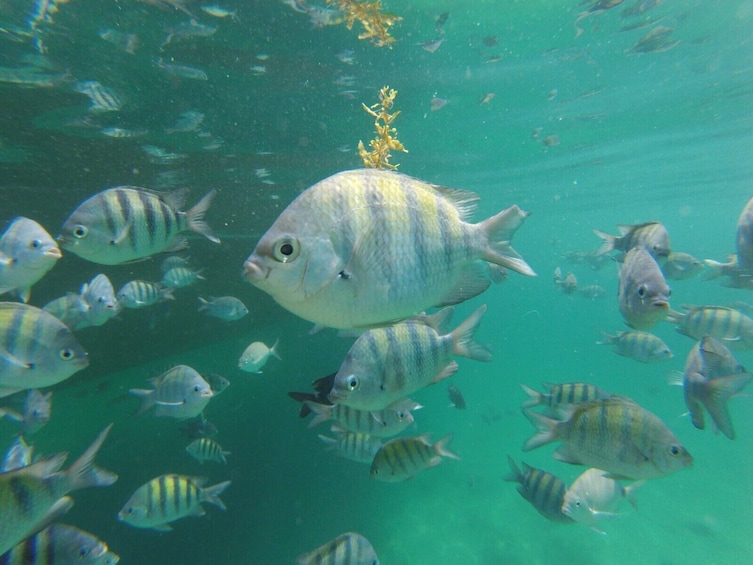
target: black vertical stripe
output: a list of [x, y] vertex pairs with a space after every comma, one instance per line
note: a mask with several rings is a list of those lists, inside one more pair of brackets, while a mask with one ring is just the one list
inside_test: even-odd
[[27, 517], [31, 515], [34, 509], [34, 503], [33, 494], [22, 478], [24, 477], [14, 476], [8, 482], [16, 506], [19, 511]]
[[158, 481], [160, 492], [159, 501], [161, 516], [166, 518], [167, 512], [167, 476], [161, 476]]
[[37, 557], [37, 539], [38, 535], [34, 535], [23, 542], [23, 564], [35, 564]]
[[[151, 194], [144, 191], [136, 191], [144, 210], [145, 222], [146, 231], [149, 239], [149, 250], [153, 249], [156, 241], [159, 221], [159, 210], [155, 209], [155, 206], [159, 206], [159, 200]], [[132, 226], [131, 229], [134, 230], [136, 226]]]
[[136, 214], [128, 195], [135, 191], [131, 189], [120, 189], [115, 192], [118, 198], [118, 202], [124, 222], [120, 229], [115, 234], [116, 239], [119, 236], [121, 231], [127, 228], [128, 239], [130, 243], [130, 248], [135, 251], [137, 248], [137, 242], [135, 238], [136, 234], [136, 230], [133, 225], [135, 218], [131, 217]]

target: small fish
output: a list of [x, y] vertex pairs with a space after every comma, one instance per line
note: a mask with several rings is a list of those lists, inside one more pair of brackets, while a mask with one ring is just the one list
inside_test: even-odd
[[189, 440], [193, 440], [201, 438], [212, 438], [220, 432], [215, 425], [208, 420], [199, 418], [199, 419], [192, 420], [180, 427], [180, 431], [182, 435], [186, 436]]
[[327, 450], [334, 451], [337, 456], [354, 462], [371, 464], [375, 455], [383, 445], [380, 439], [366, 434], [346, 431], [334, 425], [330, 431], [337, 432], [337, 439], [319, 434], [318, 438], [327, 445]]
[[90, 282], [83, 285], [80, 292], [80, 297], [86, 305], [85, 319], [88, 326], [101, 326], [117, 314], [122, 308], [116, 296], [112, 283], [106, 275], [102, 274], [97, 274]]
[[736, 309], [718, 306], [704, 306], [682, 305], [683, 312], [670, 310], [665, 320], [676, 325], [676, 332], [700, 341], [705, 335], [713, 337], [732, 349], [753, 349], [753, 319], [752, 319]]
[[44, 305], [43, 310], [63, 322], [67, 327], [73, 331], [89, 326], [86, 318], [89, 307], [80, 295], [70, 292], [64, 296], [55, 299]]
[[495, 93], [491, 92], [487, 93], [485, 93], [481, 98], [479, 102], [479, 103], [483, 105], [487, 104], [493, 100], [496, 95]]
[[164, 287], [159, 283], [153, 283], [141, 280], [133, 280], [125, 284], [117, 293], [118, 303], [123, 307], [131, 309], [137, 309], [147, 307], [166, 300], [174, 300], [173, 289]]
[[561, 270], [558, 266], [554, 272], [554, 282], [564, 294], [572, 294], [576, 292], [578, 288], [578, 282], [576, 277], [573, 273], [569, 273], [563, 278]]
[[709, 336], [704, 336], [691, 350], [687, 358], [683, 378], [683, 387], [685, 403], [689, 410], [693, 425], [699, 429], [705, 429], [703, 406], [707, 409], [716, 427], [730, 439], [735, 439], [735, 433], [727, 404], [729, 399], [737, 394], [753, 379], [753, 375], [745, 369], [721, 342]]
[[691, 255], [680, 252], [671, 252], [668, 256], [662, 268], [662, 270], [666, 278], [672, 280], [684, 280], [694, 277], [704, 270], [704, 263]]
[[13, 220], [0, 238], [0, 295], [14, 290], [26, 304], [29, 300], [32, 285], [39, 281], [56, 263], [62, 256], [57, 244], [42, 226], [35, 221], [24, 217], [18, 217]]
[[235, 321], [244, 317], [248, 314], [248, 310], [244, 304], [237, 298], [231, 296], [215, 297], [210, 296], [208, 300], [201, 297], [198, 298], [200, 302], [198, 312], [206, 312], [207, 315], [226, 321]]
[[215, 441], [206, 437], [202, 437], [191, 442], [186, 448], [187, 452], [201, 463], [205, 461], [212, 461], [218, 463], [227, 464], [226, 456], [232, 454], [228, 451], [224, 451], [222, 447]]
[[447, 21], [449, 17], [449, 12], [442, 12], [437, 18], [435, 22], [435, 31], [438, 33], [444, 34], [445, 32], [443, 28], [444, 25]]
[[52, 391], [45, 394], [36, 389], [29, 389], [26, 395], [22, 413], [18, 413], [11, 409], [5, 408], [0, 408], [0, 417], [4, 417], [7, 419], [21, 424], [21, 434], [30, 435], [36, 432], [48, 423], [51, 415], [52, 399]]
[[488, 261], [533, 277], [535, 273], [510, 245], [513, 235], [529, 215], [515, 205], [478, 224], [467, 223], [479, 199], [475, 193], [443, 188], [391, 171], [372, 169], [360, 169], [335, 174], [304, 191], [282, 213], [262, 238], [245, 263], [245, 278], [294, 314], [322, 326], [346, 329], [374, 327], [406, 318], [429, 307], [454, 304], [482, 293], [490, 285]]
[[138, 48], [140, 43], [139, 37], [135, 34], [122, 32], [109, 28], [101, 30], [98, 34], [101, 38], [115, 46], [119, 50], [129, 54], [134, 54]]
[[94, 113], [115, 112], [120, 110], [123, 106], [125, 102], [121, 95], [112, 89], [103, 85], [97, 81], [87, 81], [77, 83], [73, 88], [74, 91], [83, 94], [89, 98], [90, 102], [88, 111]]
[[591, 401], [575, 405], [568, 410], [563, 421], [554, 420], [525, 408], [523, 413], [539, 431], [524, 443], [523, 452], [554, 441], [563, 442], [554, 453], [554, 458], [564, 462], [603, 469], [615, 478], [645, 479], [664, 476], [692, 465], [693, 457], [660, 419], [631, 400], [623, 397]]
[[612, 262], [610, 258], [604, 254], [596, 254], [596, 251], [575, 251], [573, 252], [569, 252], [565, 254], [564, 258], [568, 263], [575, 264], [584, 264], [595, 270], [601, 270], [604, 265]]
[[430, 102], [430, 111], [434, 112], [439, 110], [449, 103], [449, 100], [441, 98], [434, 96]]
[[271, 355], [280, 360], [282, 360], [277, 352], [277, 348], [279, 344], [279, 338], [270, 349], [264, 342], [253, 342], [245, 349], [238, 362], [238, 368], [245, 372], [254, 373], [261, 373], [261, 370]]
[[508, 454], [508, 461], [511, 471], [503, 480], [511, 482], [518, 482], [517, 492], [526, 500], [544, 517], [555, 522], [569, 523], [573, 519], [562, 513], [561, 509], [568, 486], [560, 479], [551, 473], [532, 467], [524, 462], [522, 472]]
[[141, 398], [141, 406], [136, 414], [141, 414], [156, 405], [155, 415], [172, 417], [178, 419], [184, 419], [194, 417], [201, 414], [213, 395], [211, 387], [195, 369], [185, 365], [179, 365], [170, 369], [161, 375], [149, 380], [154, 389], [130, 389], [130, 393]]
[[631, 225], [619, 225], [620, 236], [614, 236], [596, 229], [593, 230], [594, 234], [603, 240], [601, 247], [593, 253], [597, 256], [603, 255], [615, 250], [625, 253], [637, 246], [643, 246], [655, 259], [668, 256], [671, 250], [669, 236], [665, 226], [658, 222], [648, 222], [643, 224]]
[[620, 312], [628, 326], [634, 329], [641, 330], [649, 329], [665, 318], [669, 311], [669, 299], [671, 292], [655, 259], [644, 247], [640, 246], [631, 249], [627, 254], [620, 270], [618, 295]]
[[440, 464], [443, 456], [459, 460], [461, 458], [449, 449], [449, 444], [452, 439], [453, 435], [449, 434], [432, 444], [428, 433], [417, 437], [399, 437], [388, 441], [375, 455], [370, 470], [370, 477], [386, 482], [401, 482], [414, 477], [417, 473]]
[[414, 418], [410, 411], [422, 408], [422, 406], [406, 398], [382, 410], [373, 412], [358, 410], [340, 404], [332, 405], [322, 404], [305, 399], [304, 404], [316, 415], [309, 424], [309, 429], [327, 420], [335, 420], [343, 430], [355, 433], [367, 434], [374, 437], [391, 437], [398, 434], [414, 422]]
[[619, 355], [631, 358], [643, 363], [662, 363], [672, 358], [673, 354], [667, 345], [658, 337], [648, 332], [636, 331], [618, 331], [615, 336], [602, 331], [605, 340], [596, 343], [600, 345], [613, 345], [615, 353]]
[[668, 38], [674, 33], [675, 29], [668, 26], [658, 25], [643, 36], [631, 47], [625, 53], [633, 53], [641, 54], [652, 53], [658, 53], [670, 50], [679, 44], [681, 40], [672, 41]]
[[87, 354], [68, 328], [59, 320], [47, 312], [29, 305], [9, 302], [0, 302], [0, 397], [7, 396], [21, 390], [36, 388], [45, 388], [63, 381], [89, 365]]
[[4, 565], [116, 565], [121, 557], [109, 550], [108, 545], [92, 534], [69, 525], [58, 523], [47, 527], [13, 547], [8, 553], [0, 557], [0, 562]]
[[299, 411], [299, 418], [305, 418], [313, 411], [306, 402], [328, 406], [333, 406], [328, 397], [333, 385], [336, 372], [326, 376], [315, 380], [312, 385], [316, 393], [304, 392], [298, 392], [294, 391], [288, 392], [288, 396], [301, 403], [301, 407]]
[[599, 285], [586, 285], [578, 289], [579, 294], [591, 300], [600, 299], [606, 297], [607, 293], [605, 289]]
[[537, 406], [545, 406], [544, 414], [548, 415], [554, 418], [558, 418], [568, 411], [570, 405], [578, 404], [595, 400], [611, 398], [612, 394], [594, 385], [580, 382], [558, 384], [542, 383], [547, 393], [540, 393], [522, 384], [519, 384], [528, 397], [522, 406], [525, 409]]
[[295, 565], [379, 565], [379, 560], [371, 543], [363, 535], [353, 532], [347, 532], [311, 551], [297, 557]]
[[150, 132], [145, 129], [129, 129], [117, 127], [106, 127], [100, 129], [99, 132], [103, 135], [117, 139], [128, 139], [141, 137]]
[[204, 379], [208, 382], [213, 393], [213, 397], [215, 397], [226, 390], [230, 385], [230, 381], [226, 378], [220, 375], [213, 373], [209, 373], [204, 376]]
[[336, 54], [337, 59], [341, 62], [345, 64], [352, 65], [356, 63], [355, 51], [352, 49], [344, 49]]
[[174, 126], [165, 130], [168, 135], [176, 133], [185, 133], [192, 132], [198, 129], [204, 119], [205, 115], [197, 110], [190, 110], [181, 113], [179, 118]]
[[205, 488], [206, 479], [189, 477], [175, 474], [166, 474], [151, 480], [137, 489], [118, 514], [118, 520], [138, 528], [148, 528], [160, 531], [172, 531], [171, 522], [187, 516], [203, 516], [205, 511], [201, 504], [205, 502], [213, 504], [223, 510], [227, 509], [219, 496], [232, 482], [226, 481]]
[[0, 474], [16, 470], [31, 465], [33, 456], [34, 446], [27, 444], [23, 437], [19, 434], [15, 439], [5, 454], [0, 467]]
[[167, 194], [134, 187], [120, 187], [105, 190], [84, 201], [68, 218], [58, 239], [63, 249], [95, 263], [114, 265], [144, 258], [165, 251], [173, 251], [187, 247], [185, 239], [179, 236], [180, 232], [191, 230], [216, 243], [220, 242], [203, 219], [216, 193], [212, 190], [187, 212], [178, 211], [184, 204], [187, 193], [184, 189]]
[[179, 255], [170, 255], [163, 260], [160, 265], [160, 268], [163, 274], [173, 268], [182, 267], [186, 267], [189, 260], [189, 257], [183, 257]]
[[204, 277], [200, 274], [201, 270], [195, 271], [185, 267], [174, 267], [163, 274], [161, 284], [163, 287], [172, 289], [177, 288], [184, 288], [192, 285], [196, 283], [200, 280], [204, 280]]
[[216, 5], [201, 5], [200, 7], [202, 11], [211, 16], [222, 19], [226, 18], [230, 18], [234, 22], [240, 23], [240, 20], [237, 15], [237, 10], [230, 10], [221, 6], [214, 4]]
[[200, 23], [194, 17], [188, 21], [184, 22], [166, 30], [168, 33], [160, 47], [162, 51], [167, 45], [199, 37], [210, 37], [217, 31], [216, 27]]
[[420, 42], [420, 46], [427, 52], [434, 53], [442, 44], [445, 38], [441, 37], [433, 40], [428, 40], [421, 43]]
[[457, 386], [453, 385], [448, 385], [448, 396], [450, 400], [451, 405], [458, 409], [466, 409], [467, 405], [461, 390]]
[[206, 72], [202, 69], [182, 64], [171, 62], [166, 62], [160, 57], [155, 57], [154, 62], [154, 66], [159, 69], [170, 75], [193, 80], [200, 80], [205, 81], [209, 78]]
[[20, 542], [34, 533], [36, 527], [48, 517], [54, 518], [60, 510], [60, 504], [67, 504], [68, 508], [72, 502], [66, 495], [73, 491], [93, 487], [109, 486], [117, 480], [117, 475], [94, 465], [94, 459], [111, 428], [111, 423], [97, 437], [85, 452], [66, 471], [59, 471], [66, 459], [67, 453], [59, 453], [42, 459], [26, 467], [0, 475], [0, 555], [4, 554]]
[[443, 325], [452, 315], [453, 308], [449, 307], [429, 316], [424, 315], [390, 326], [369, 330], [361, 334], [349, 351], [336, 376], [329, 398], [332, 402], [349, 406], [361, 410], [380, 410], [418, 390], [452, 376], [459, 368], [452, 356], [461, 356], [480, 361], [488, 362], [492, 358], [488, 349], [472, 340], [486, 309], [484, 304], [451, 332], [445, 332]]
[[599, 533], [604, 533], [595, 526], [606, 517], [614, 516], [622, 501], [627, 500], [635, 509], [636, 505], [634, 493], [645, 481], [637, 481], [626, 487], [600, 469], [590, 468], [583, 472], [567, 490], [561, 508], [561, 513], [575, 521], [589, 526]]
[[[169, 165], [181, 159], [184, 159], [188, 156], [185, 154], [170, 152], [160, 147], [152, 145], [142, 145], [141, 148], [149, 157], [150, 162], [161, 165]], [[166, 181], [164, 181], [167, 186], [171, 186], [176, 183], [169, 176]], [[178, 173], [174, 171], [165, 171], [165, 173], [169, 173], [173, 176]]]

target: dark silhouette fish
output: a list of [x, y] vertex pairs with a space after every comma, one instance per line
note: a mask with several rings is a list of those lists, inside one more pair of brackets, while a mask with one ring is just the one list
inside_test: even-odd
[[288, 396], [301, 403], [301, 407], [299, 413], [299, 418], [306, 418], [311, 412], [311, 408], [304, 402], [308, 401], [325, 405], [332, 405], [328, 398], [328, 396], [333, 387], [334, 379], [336, 372], [332, 374], [322, 377], [313, 381], [312, 386], [317, 393], [303, 392], [296, 392], [294, 391], [288, 392]]
[[461, 390], [453, 384], [448, 387], [448, 395], [451, 402], [454, 407], [458, 409], [466, 409], [467, 405]]

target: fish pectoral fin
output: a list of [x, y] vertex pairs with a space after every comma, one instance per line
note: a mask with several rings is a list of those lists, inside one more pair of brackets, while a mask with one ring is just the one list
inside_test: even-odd
[[432, 384], [435, 384], [445, 379], [450, 377], [457, 372], [459, 367], [456, 361], [453, 360], [445, 366], [432, 380]]
[[113, 239], [109, 242], [113, 245], [118, 245], [124, 241], [128, 237], [133, 224], [133, 217], [130, 213], [123, 228], [119, 234]]
[[204, 516], [206, 513], [204, 509], [201, 505], [198, 505], [192, 509], [191, 510], [188, 514], [188, 516], [199, 517]]
[[159, 401], [158, 400], [154, 402], [155, 405], [164, 406], [173, 406], [171, 407], [177, 406], [181, 406], [185, 405], [186, 401], [174, 402]]
[[157, 524], [159, 525], [155, 525], [151, 526], [151, 529], [162, 532], [172, 531], [173, 528], [168, 524]]
[[13, 355], [5, 349], [0, 349], [0, 360], [4, 361], [6, 364], [11, 365], [16, 368], [27, 369], [33, 369], [35, 365], [28, 363], [24, 362]]
[[0, 408], [0, 418], [4, 417], [9, 420], [18, 423], [25, 421], [23, 415], [11, 409], [7, 408]]
[[573, 464], [582, 464], [579, 458], [578, 458], [571, 453], [567, 446], [568, 445], [564, 443], [555, 449], [552, 455], [553, 458], [560, 461]]

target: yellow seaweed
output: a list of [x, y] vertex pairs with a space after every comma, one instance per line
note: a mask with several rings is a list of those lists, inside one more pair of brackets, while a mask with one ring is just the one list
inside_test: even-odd
[[362, 105], [365, 111], [375, 118], [374, 125], [377, 135], [369, 144], [372, 150], [368, 152], [365, 148], [363, 142], [359, 140], [358, 151], [366, 168], [390, 169], [396, 170], [399, 165], [389, 163], [391, 157], [390, 150], [408, 152], [401, 142], [397, 140], [397, 130], [392, 126], [392, 122], [396, 119], [400, 112], [389, 113], [393, 106], [397, 91], [386, 86], [380, 90], [379, 96], [380, 102], [369, 107]]
[[401, 21], [402, 17], [392, 14], [382, 13], [381, 0], [376, 0], [372, 2], [359, 2], [355, 0], [327, 0], [327, 5], [334, 5], [346, 14], [346, 27], [350, 30], [357, 19], [365, 30], [357, 37], [362, 40], [368, 39], [378, 47], [386, 46], [390, 49], [396, 40], [389, 33], [389, 28], [397, 22]]

